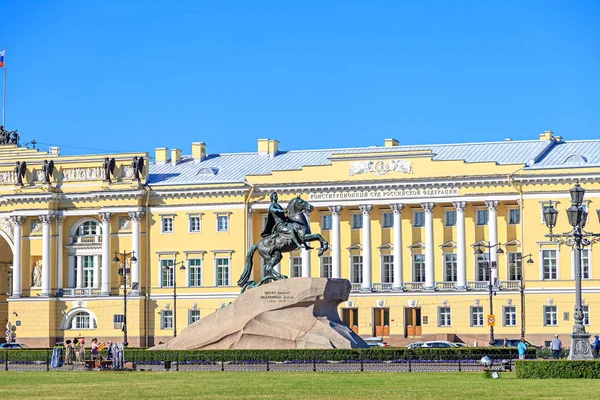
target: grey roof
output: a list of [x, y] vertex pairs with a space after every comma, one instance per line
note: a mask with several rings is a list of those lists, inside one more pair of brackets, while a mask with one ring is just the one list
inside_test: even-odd
[[600, 165], [600, 140], [584, 140], [580, 141], [559, 142], [554, 145], [551, 151], [550, 151], [540, 158], [533, 168], [538, 168], [580, 166], [587, 166]]
[[337, 154], [378, 153], [406, 151], [431, 150], [433, 160], [462, 160], [467, 163], [480, 162], [495, 162], [499, 164], [521, 164], [527, 167], [540, 168], [561, 165], [570, 154], [581, 154], [588, 160], [587, 164], [600, 164], [600, 141], [585, 141], [563, 142], [532, 140], [528, 141], [512, 141], [476, 143], [420, 145], [412, 145], [388, 147], [374, 147], [316, 150], [303, 150], [283, 151], [274, 156], [255, 152], [243, 153], [209, 154], [206, 159], [196, 163], [191, 156], [184, 156], [178, 165], [150, 163], [149, 183], [165, 185], [216, 183], [241, 183], [250, 175], [266, 175], [274, 171], [299, 170], [303, 167], [312, 166], [331, 165], [331, 156]]

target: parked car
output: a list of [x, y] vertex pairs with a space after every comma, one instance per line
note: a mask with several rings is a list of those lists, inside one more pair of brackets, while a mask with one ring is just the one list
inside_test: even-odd
[[[521, 339], [507, 339], [507, 347], [517, 347], [520, 340]], [[504, 340], [503, 338], [501, 339], [495, 339], [493, 344], [492, 345], [492, 346], [497, 347], [504, 347]], [[538, 346], [531, 343], [526, 340], [525, 341], [525, 342], [528, 348], [534, 348], [540, 350], [542, 346]]]
[[29, 349], [29, 346], [19, 343], [4, 343], [0, 344], [0, 349]]
[[386, 347], [387, 343], [383, 341], [383, 338], [379, 337], [368, 337], [362, 339], [368, 344], [370, 348], [377, 347]]
[[460, 342], [452, 342], [452, 344], [453, 344], [457, 347], [466, 347], [468, 346], [464, 343]]
[[454, 344], [448, 341], [429, 341], [424, 343], [421, 347], [424, 348], [454, 348], [459, 347]]
[[407, 344], [407, 348], [413, 349], [416, 348], [421, 348], [424, 344], [424, 342], [415, 342], [408, 345]]

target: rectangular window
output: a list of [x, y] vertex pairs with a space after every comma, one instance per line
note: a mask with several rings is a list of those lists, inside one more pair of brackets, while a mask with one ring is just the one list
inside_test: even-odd
[[190, 216], [189, 219], [189, 232], [192, 233], [197, 233], [201, 232], [201, 217], [199, 216]]
[[487, 225], [488, 223], [489, 216], [488, 211], [487, 209], [479, 209], [481, 210], [476, 210], [477, 220], [477, 225]]
[[479, 327], [484, 326], [484, 318], [483, 307], [481, 306], [472, 306], [471, 309], [471, 326], [475, 327]]
[[188, 259], [189, 282], [189, 287], [202, 287], [202, 259]]
[[89, 288], [93, 287], [94, 264], [94, 256], [82, 256], [83, 268], [83, 288]]
[[589, 309], [589, 305], [582, 305], [583, 317], [583, 323], [585, 326], [589, 326], [590, 324], [590, 318]]
[[75, 316], [74, 325], [74, 329], [89, 329], [91, 328], [90, 323], [90, 315], [86, 313], [80, 313]]
[[522, 269], [522, 259], [521, 252], [509, 252], [508, 255], [509, 271], [509, 275], [508, 279], [515, 281], [521, 279]]
[[509, 224], [520, 224], [520, 209], [516, 208], [518, 209], [510, 209], [509, 212]]
[[394, 279], [393, 268], [393, 255], [383, 255], [382, 258], [382, 275], [383, 281], [381, 282], [388, 283], [393, 283]]
[[331, 230], [332, 228], [332, 215], [323, 215], [322, 218], [322, 223], [321, 230]]
[[490, 277], [489, 270], [488, 265], [489, 267], [489, 253], [485, 253], [483, 254], [477, 255], [477, 281], [489, 281]]
[[444, 263], [445, 267], [444, 271], [445, 273], [444, 280], [447, 282], [457, 282], [457, 253], [444, 253]]
[[424, 212], [420, 211], [418, 212], [414, 212], [413, 217], [413, 226], [416, 227], [423, 227], [425, 222], [425, 216]]
[[120, 314], [115, 314], [113, 318], [114, 328], [115, 329], [122, 329], [123, 327], [124, 319], [125, 321], [124, 315]]
[[216, 258], [217, 276], [217, 286], [229, 286], [229, 258]]
[[504, 306], [503, 309], [503, 326], [516, 326], [517, 324], [516, 315], [516, 307], [514, 306]]
[[451, 308], [449, 307], [439, 307], [438, 310], [438, 326], [442, 327], [446, 327], [451, 326]]
[[331, 278], [332, 276], [332, 257], [330, 256], [322, 256], [321, 259], [321, 277], [326, 278]]
[[162, 311], [161, 322], [161, 329], [173, 329], [173, 311], [171, 310], [164, 310]]
[[581, 251], [581, 278], [584, 279], [590, 279], [590, 254], [589, 249], [584, 249], [582, 250]]
[[544, 325], [547, 326], [557, 326], [558, 324], [557, 311], [557, 306], [544, 306]]
[[542, 250], [543, 279], [546, 280], [557, 280], [557, 250]]
[[445, 226], [451, 227], [452, 226], [456, 226], [456, 217], [457, 219], [456, 211], [454, 210], [447, 210], [449, 211], [445, 211]]
[[160, 260], [161, 274], [161, 283], [162, 283], [161, 287], [173, 287], [173, 282], [174, 276], [173, 278], [174, 271], [173, 264], [174, 264], [173, 260], [168, 260], [164, 259]]
[[291, 277], [301, 277], [302, 275], [302, 257], [300, 257], [294, 256], [296, 257], [291, 257], [290, 276]]
[[218, 215], [217, 218], [217, 231], [220, 232], [225, 232], [229, 231], [229, 215]]
[[363, 273], [362, 275], [363, 265], [363, 257], [360, 255], [359, 255], [352, 256], [351, 283], [362, 283], [362, 279]]
[[425, 254], [413, 254], [413, 282], [425, 282]]
[[363, 226], [363, 221], [362, 214], [352, 214], [352, 229], [361, 229]]
[[394, 224], [393, 217], [393, 213], [387, 213], [387, 212], [382, 214], [383, 216], [383, 220], [382, 222], [383, 228], [392, 228]]
[[173, 233], [173, 217], [162, 217], [162, 221], [161, 225], [162, 229], [161, 233]]
[[190, 325], [200, 320], [200, 310], [189, 310], [189, 325]]

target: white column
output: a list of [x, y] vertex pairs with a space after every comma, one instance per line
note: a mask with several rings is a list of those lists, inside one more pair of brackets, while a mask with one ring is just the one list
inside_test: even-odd
[[63, 289], [63, 254], [64, 250], [63, 243], [63, 228], [64, 216], [60, 215], [56, 216], [57, 222], [57, 246], [56, 269], [56, 289], [59, 290]]
[[457, 252], [457, 274], [456, 289], [463, 290], [467, 288], [466, 275], [466, 247], [465, 224], [465, 209], [468, 203], [464, 202], [454, 202], [453, 204], [456, 209], [456, 230]]
[[101, 295], [110, 295], [111, 290], [110, 271], [110, 263], [111, 259], [110, 254], [110, 221], [113, 215], [112, 213], [108, 213], [104, 212], [99, 214], [102, 221], [102, 282]]
[[403, 286], [403, 275], [402, 261], [403, 257], [402, 250], [402, 211], [405, 205], [401, 204], [391, 204], [390, 207], [393, 212], [393, 290], [402, 290]]
[[489, 211], [488, 217], [489, 216], [488, 224], [489, 234], [490, 256], [490, 263], [491, 268], [490, 270], [492, 283], [496, 286], [499, 282], [498, 281], [498, 268], [497, 264], [498, 258], [497, 252], [498, 246], [497, 215], [497, 209], [500, 201], [485, 201]]
[[435, 207], [435, 203], [421, 203], [425, 213], [425, 281], [424, 290], [435, 290], [435, 277], [434, 254], [434, 243], [433, 220], [433, 210]]
[[46, 297], [50, 295], [50, 270], [51, 266], [50, 253], [50, 227], [51, 223], [54, 218], [54, 215], [42, 215], [38, 217], [42, 223], [42, 293], [41, 295]]
[[332, 233], [331, 237], [332, 245], [331, 243], [332, 267], [332, 278], [341, 278], [341, 249], [340, 226], [340, 215], [342, 208], [341, 206], [329, 206], [329, 210], [331, 211], [332, 215]]
[[77, 271], [76, 288], [81, 289], [83, 286], [83, 256], [79, 255], [77, 257]]
[[139, 293], [140, 283], [141, 254], [140, 249], [140, 221], [144, 214], [144, 212], [130, 212], [129, 215], [131, 219], [132, 239], [132, 249], [138, 261], [131, 266], [131, 283], [138, 283], [138, 289], [131, 292], [136, 294]]
[[13, 216], [10, 218], [13, 228], [14, 245], [13, 254], [13, 290], [12, 297], [21, 297], [22, 293], [22, 226], [21, 226], [25, 219], [23, 216]]
[[93, 269], [93, 288], [100, 288], [100, 281], [101, 283], [100, 276], [100, 256], [98, 255], [94, 255], [93, 258], [93, 264], [94, 262]]
[[371, 237], [371, 213], [373, 209], [373, 205], [358, 205], [362, 213], [362, 247], [363, 245], [362, 254], [363, 259], [362, 272], [362, 281], [361, 290], [370, 291], [372, 290], [372, 272]]
[[[311, 263], [310, 255], [310, 251], [305, 249], [302, 249], [302, 264], [301, 277], [310, 277], [310, 266], [311, 268], [310, 261]], [[310, 216], [308, 213], [304, 213], [305, 215], [306, 220], [310, 225]]]
[[69, 266], [68, 275], [68, 288], [72, 288], [76, 287], [75, 276], [75, 256], [69, 256], [68, 259]]

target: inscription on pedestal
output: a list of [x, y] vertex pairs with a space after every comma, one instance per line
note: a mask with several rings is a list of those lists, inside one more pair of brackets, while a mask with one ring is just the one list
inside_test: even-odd
[[280, 304], [285, 303], [294, 298], [290, 291], [266, 291], [260, 298], [268, 303], [276, 303]]

